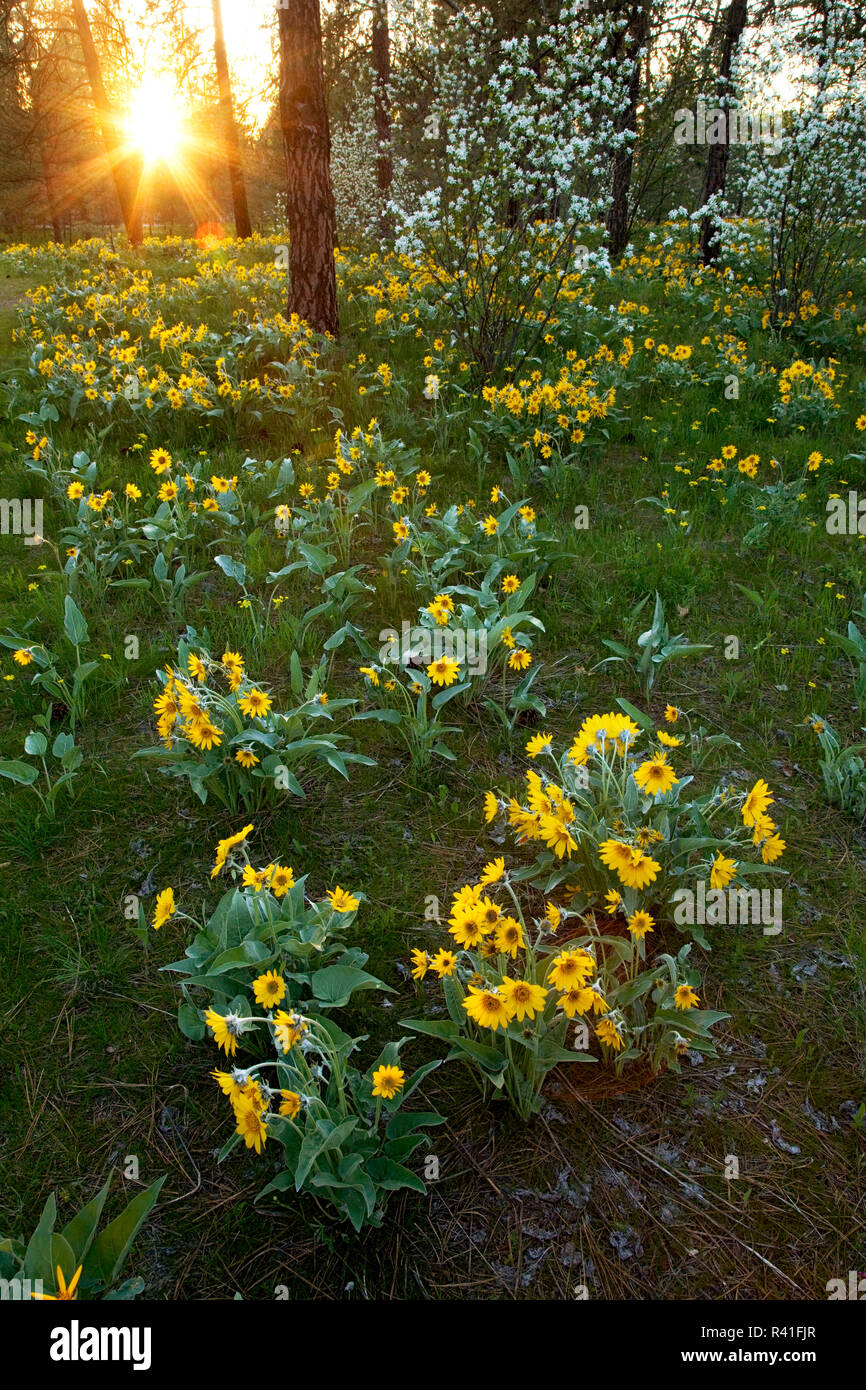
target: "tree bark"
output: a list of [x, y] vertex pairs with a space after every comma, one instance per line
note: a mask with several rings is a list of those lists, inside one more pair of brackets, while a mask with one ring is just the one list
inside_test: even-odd
[[[633, 70], [629, 78], [626, 104], [616, 118], [616, 132], [636, 131], [637, 117], [641, 86], [643, 51], [647, 44], [649, 33], [649, 13], [644, 4], [631, 7], [628, 16], [628, 26], [624, 36], [622, 59], [633, 63]], [[628, 205], [634, 162], [634, 140], [615, 151], [612, 180], [612, 199], [606, 221], [609, 253], [612, 259], [619, 259], [627, 244], [630, 225]]]
[[139, 246], [142, 240], [142, 229], [139, 196], [143, 166], [141, 158], [130, 150], [117, 115], [108, 98], [103, 81], [101, 67], [83, 0], [72, 0], [72, 7], [93, 99], [100, 119], [103, 141], [130, 245]]
[[[708, 158], [702, 200], [704, 206], [713, 195], [725, 192], [730, 133], [728, 121], [731, 85], [730, 80], [733, 57], [747, 21], [747, 0], [731, 0], [726, 13], [725, 29], [717, 83], [717, 99], [726, 116], [723, 142], [708, 145]], [[700, 250], [703, 263], [707, 266], [717, 260], [720, 253], [720, 238], [712, 218], [708, 216], [701, 221]]]
[[297, 314], [317, 331], [337, 335], [339, 331], [334, 254], [336, 241], [335, 206], [330, 170], [330, 132], [324, 89], [320, 0], [282, 0], [278, 11], [280, 46], [280, 77], [279, 104], [287, 173], [287, 209], [290, 237], [290, 267], [289, 312]]
[[47, 205], [52, 226], [53, 241], [62, 245], [64, 240], [63, 231], [62, 213], [57, 193], [50, 157], [41, 134], [37, 133], [37, 140], [40, 162], [46, 194]]
[[387, 213], [387, 206], [391, 193], [393, 175], [391, 110], [390, 101], [390, 38], [388, 0], [373, 0], [372, 25], [372, 50], [374, 81], [374, 114], [377, 150], [377, 181], [380, 197], [380, 230], [383, 237], [388, 237], [390, 230], [390, 220]]
[[225, 41], [221, 0], [212, 0], [215, 63], [217, 72], [225, 151], [225, 158], [229, 174], [236, 235], [239, 239], [249, 238], [252, 234], [243, 167], [241, 160]]

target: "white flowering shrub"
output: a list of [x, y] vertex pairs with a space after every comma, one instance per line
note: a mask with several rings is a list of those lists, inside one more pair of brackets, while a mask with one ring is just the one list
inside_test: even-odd
[[450, 309], [456, 336], [483, 375], [492, 374], [506, 362], [518, 367], [545, 333], [566, 278], [594, 264], [579, 240], [580, 228], [603, 217], [608, 204], [612, 153], [634, 136], [615, 129], [615, 113], [623, 104], [631, 65], [606, 59], [614, 22], [608, 17], [590, 19], [577, 0], [562, 6], [559, 22], [509, 40], [497, 38], [490, 17], [456, 18], [458, 36], [436, 50], [436, 93], [424, 134], [430, 142], [433, 186], [411, 200], [396, 196], [392, 210], [398, 235], [397, 249], [428, 273], [432, 297]]
[[349, 102], [332, 130], [331, 175], [335, 198], [338, 236], [341, 245], [356, 245], [375, 234], [379, 215], [379, 193], [376, 175], [377, 147], [374, 120], [374, 105], [372, 89], [366, 90], [356, 83]]
[[866, 45], [862, 39], [849, 37], [853, 10], [847, 0], [834, 0], [828, 7], [825, 34], [800, 32], [791, 25], [742, 50], [736, 75], [744, 108], [760, 109], [762, 91], [787, 88], [784, 117], [777, 140], [749, 142], [740, 146], [728, 204], [715, 207], [724, 240], [741, 240], [743, 229], [731, 221], [729, 207], [734, 200], [757, 226], [765, 261], [763, 285], [770, 321], [786, 325], [811, 318], [836, 298], [840, 285], [849, 282], [866, 207]]

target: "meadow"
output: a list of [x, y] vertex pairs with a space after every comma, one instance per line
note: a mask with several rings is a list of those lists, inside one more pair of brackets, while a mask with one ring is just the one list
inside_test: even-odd
[[[136, 256], [102, 241], [3, 247], [2, 495], [42, 503], [42, 523], [0, 536], [3, 815], [0, 819], [3, 1235], [31, 1232], [52, 1189], [67, 1212], [83, 1207], [111, 1173], [127, 1199], [167, 1175], [127, 1265], [149, 1299], [456, 1298], [813, 1299], [857, 1265], [865, 1130], [863, 1019], [866, 594], [855, 492], [866, 485], [865, 284], [779, 324], [765, 313], [760, 244], [723, 272], [697, 265], [688, 224], [665, 223], [608, 273], [573, 270], [534, 344], [492, 376], [481, 373], [430, 277], [397, 253], [338, 253], [340, 339], [330, 343], [287, 316], [278, 235], [243, 242], [151, 237]], [[781, 922], [676, 922], [670, 895], [699, 883], [781, 892]], [[301, 1124], [321, 1103], [330, 1117], [313, 1149]], [[465, 637], [459, 660], [433, 642], [458, 629]], [[424, 656], [394, 644], [408, 623]]]

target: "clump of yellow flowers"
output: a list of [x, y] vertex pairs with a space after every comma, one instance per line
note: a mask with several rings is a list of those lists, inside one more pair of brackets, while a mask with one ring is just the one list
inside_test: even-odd
[[417, 947], [412, 954], [412, 974], [420, 983], [429, 973], [441, 982], [449, 1020], [411, 1020], [405, 1025], [450, 1043], [449, 1059], [461, 1059], [480, 1069], [484, 1086], [504, 1094], [522, 1119], [538, 1108], [545, 1077], [554, 1065], [598, 1060], [620, 1072], [628, 1061], [648, 1056], [654, 1073], [666, 1065], [677, 1066], [677, 1057], [691, 1048], [713, 1053], [709, 1029], [726, 1014], [697, 1009], [699, 976], [689, 965], [690, 942], [675, 955], [663, 954], [647, 969], [646, 940], [654, 921], [646, 911], [628, 916], [623, 935], [608, 935], [592, 914], [580, 915], [549, 900], [535, 917], [524, 912], [503, 856], [488, 862], [477, 882], [464, 884], [454, 895], [447, 927], [452, 942], [432, 953]]
[[367, 954], [343, 941], [363, 898], [338, 884], [319, 900], [308, 896], [305, 876], [296, 877], [293, 867], [273, 860], [258, 868], [250, 858], [249, 841], [255, 826], [248, 824], [218, 841], [211, 879], [227, 874], [235, 879], [208, 919], [199, 924], [180, 910], [171, 887], [159, 892], [152, 927], [191, 920], [197, 930], [182, 959], [162, 967], [180, 976], [179, 1028], [194, 1042], [209, 1036], [226, 1057], [226, 1069], [216, 1068], [210, 1073], [231, 1106], [234, 1131], [220, 1153], [223, 1159], [240, 1143], [261, 1156], [275, 1139], [283, 1165], [259, 1196], [293, 1190], [313, 1193], [359, 1230], [365, 1223], [380, 1224], [387, 1192], [403, 1187], [425, 1193], [425, 1182], [406, 1162], [424, 1140], [423, 1128], [443, 1122], [434, 1112], [396, 1113], [438, 1061], [428, 1062], [408, 1076], [399, 1062], [406, 1037], [387, 1044], [363, 1073], [351, 1061], [364, 1038], [352, 1038], [339, 1027], [333, 1014], [348, 1004], [356, 991], [387, 990], [388, 986], [365, 970]]
[[[242, 653], [227, 648], [219, 658], [211, 653], [206, 637], [189, 626], [178, 644], [177, 663], [158, 673], [162, 689], [153, 702], [162, 747], [141, 750], [134, 756], [154, 759], [165, 774], [188, 779], [194, 792], [204, 804], [211, 792], [234, 812], [241, 804], [249, 810], [287, 795], [305, 796], [295, 769], [315, 761], [348, 776], [347, 766], [354, 762], [370, 763], [369, 759], [347, 747], [348, 735], [332, 731], [335, 714], [353, 705], [353, 700], [330, 700], [325, 689], [325, 663], [320, 663], [304, 684], [299, 659], [292, 652], [294, 708], [278, 710], [269, 691], [248, 672]], [[317, 732], [324, 724], [327, 734]]]
[[703, 728], [693, 731], [687, 714], [668, 704], [661, 728], [630, 704], [624, 711], [587, 716], [566, 752], [556, 754], [552, 735], [542, 732], [530, 737], [525, 750], [534, 766], [527, 770], [523, 799], [490, 791], [484, 801], [487, 822], [508, 821], [519, 843], [543, 846], [526, 876], [545, 894], [563, 885], [571, 908], [578, 911], [593, 907], [614, 911], [621, 903], [628, 918], [640, 910], [690, 927], [696, 940], [707, 946], [699, 921], [689, 922], [674, 909], [679, 895], [704, 883], [704, 890], [749, 891], [752, 881], [783, 872], [776, 866], [786, 846], [768, 812], [774, 796], [762, 778], [745, 793], [726, 783], [698, 792], [695, 775], [681, 766], [689, 758], [697, 771], [708, 748], [732, 743], [724, 734], [707, 736]]

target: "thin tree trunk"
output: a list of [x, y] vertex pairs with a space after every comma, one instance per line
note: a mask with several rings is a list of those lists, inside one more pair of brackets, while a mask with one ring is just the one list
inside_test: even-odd
[[372, 49], [374, 80], [374, 113], [377, 150], [377, 181], [380, 197], [380, 230], [383, 237], [388, 237], [390, 230], [390, 220], [387, 213], [387, 205], [390, 199], [393, 175], [391, 110], [390, 103], [390, 38], [388, 0], [373, 0], [372, 33]]
[[[642, 4], [631, 8], [623, 46], [623, 61], [633, 62], [633, 70], [629, 79], [626, 104], [616, 118], [616, 132], [636, 131], [642, 72], [642, 58], [649, 34], [649, 12]], [[612, 199], [606, 221], [609, 255], [618, 260], [626, 247], [630, 225], [628, 205], [634, 162], [634, 140], [616, 151], [614, 157], [612, 181]]]
[[92, 95], [100, 120], [104, 145], [130, 245], [139, 246], [142, 240], [141, 213], [139, 202], [139, 193], [143, 166], [141, 159], [128, 148], [120, 123], [107, 95], [87, 13], [82, 0], [72, 0], [72, 6]]
[[41, 113], [35, 112], [37, 129], [35, 137], [46, 196], [46, 201], [52, 228], [53, 240], [59, 244], [63, 244], [63, 230], [62, 209], [58, 193], [50, 156], [43, 134], [42, 119]]
[[287, 209], [290, 237], [290, 282], [288, 308], [317, 331], [335, 335], [339, 332], [334, 254], [336, 241], [335, 206], [330, 171], [330, 132], [324, 89], [320, 0], [289, 0], [278, 9], [280, 45], [280, 116], [285, 152], [287, 176]]
[[53, 240], [59, 244], [63, 244], [63, 230], [62, 219], [56, 195], [56, 191], [53, 176], [49, 167], [44, 149], [40, 142], [40, 158], [49, 214], [52, 226]]
[[212, 0], [213, 19], [215, 40], [214, 47], [225, 148], [225, 157], [229, 172], [236, 236], [240, 239], [249, 238], [252, 234], [243, 168], [240, 155], [237, 126], [235, 117], [225, 41], [221, 0]]
[[[729, 119], [731, 86], [730, 81], [733, 56], [747, 22], [747, 0], [731, 0], [726, 13], [725, 30], [717, 84], [717, 99], [726, 116], [723, 142], [708, 145], [707, 166], [702, 199], [703, 206], [716, 194], [724, 193], [730, 141]], [[712, 218], [708, 216], [701, 222], [700, 249], [703, 263], [709, 265], [717, 259], [720, 253], [719, 234]]]

